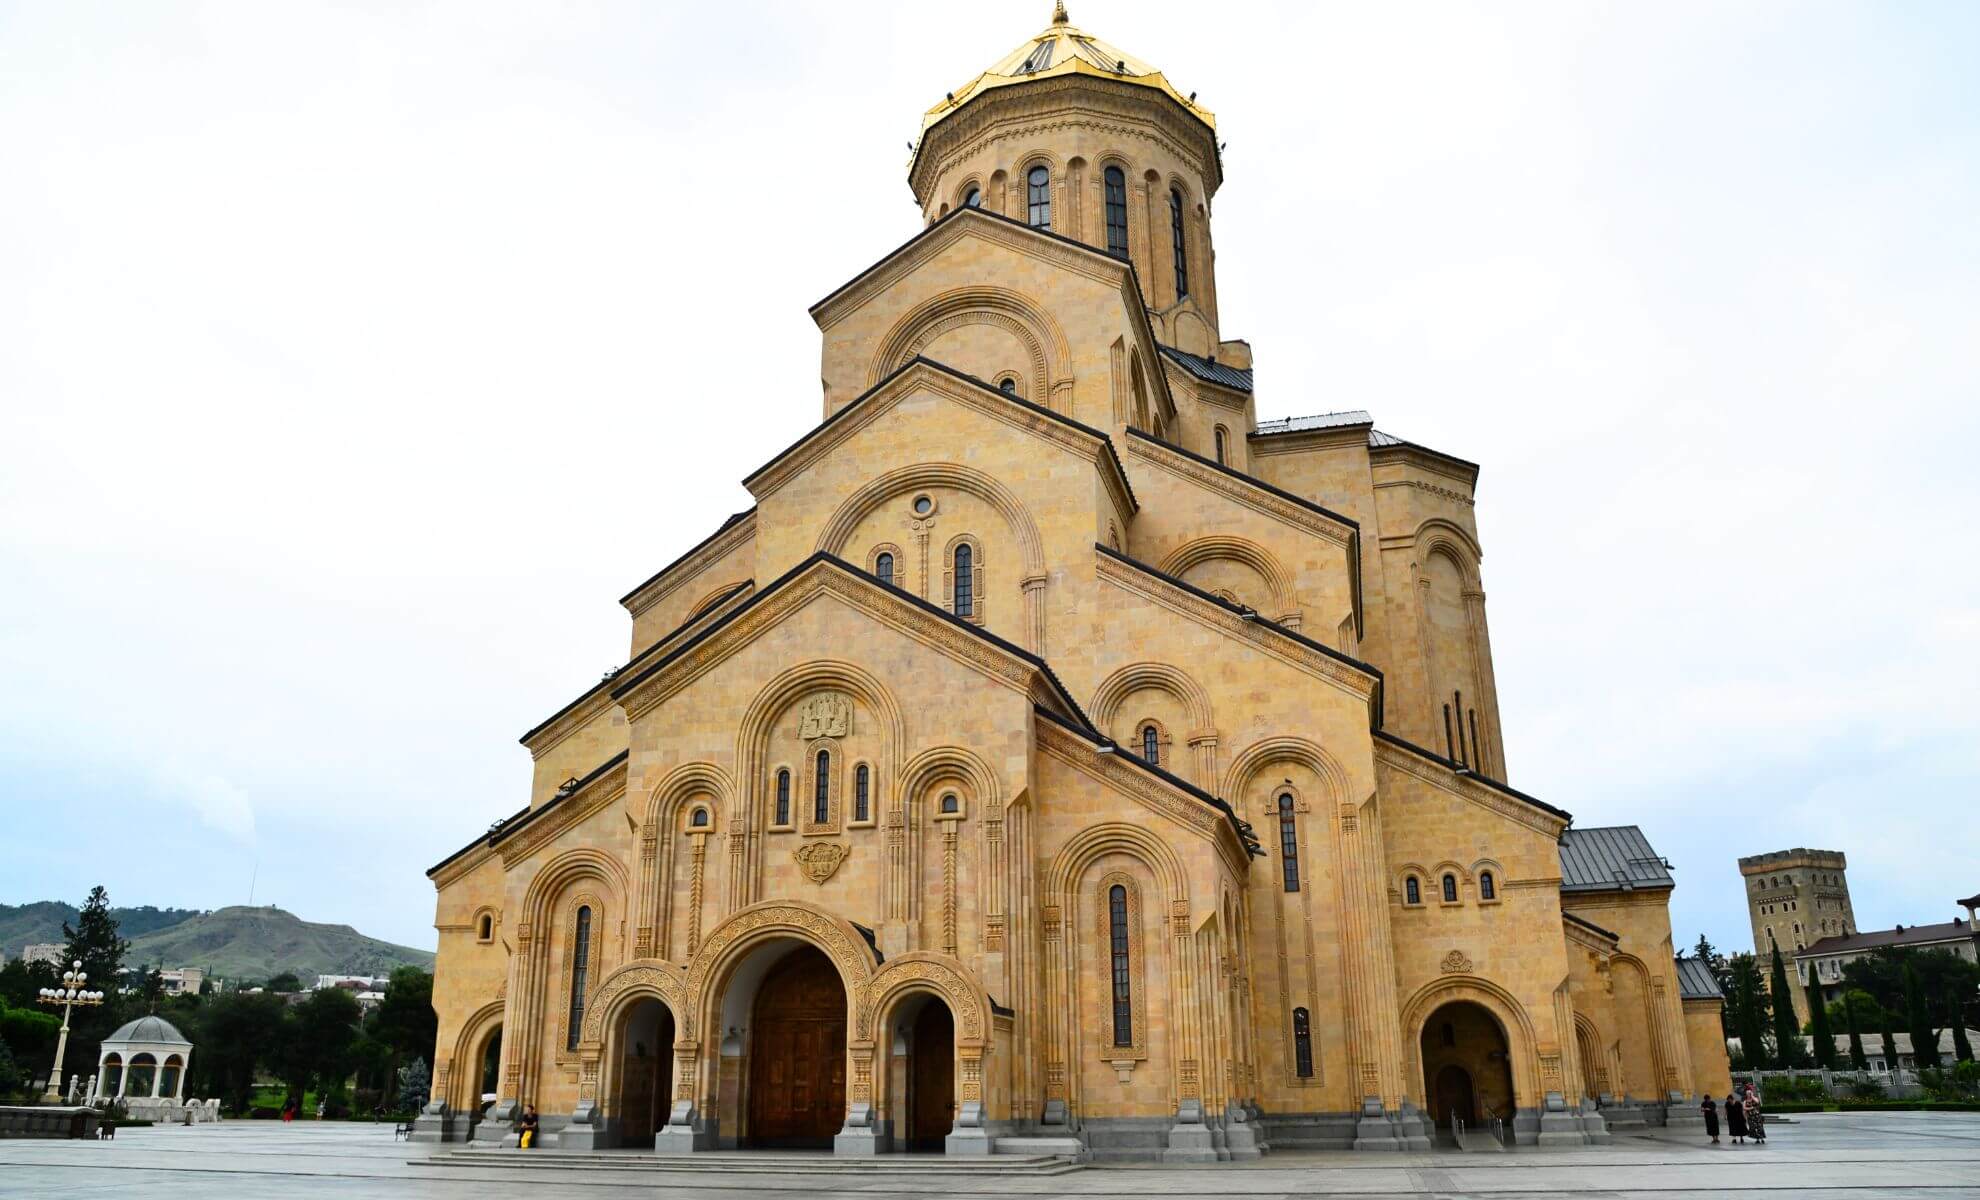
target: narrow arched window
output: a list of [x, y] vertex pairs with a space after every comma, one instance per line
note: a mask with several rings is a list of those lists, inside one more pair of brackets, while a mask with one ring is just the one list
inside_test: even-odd
[[485, 914], [480, 917], [479, 939], [484, 942], [492, 940], [492, 915]]
[[957, 616], [968, 617], [974, 614], [975, 603], [974, 599], [975, 579], [972, 547], [965, 542], [956, 546], [953, 555], [953, 568], [954, 612]]
[[1105, 222], [1108, 253], [1124, 260], [1129, 257], [1127, 192], [1124, 174], [1119, 167], [1109, 166], [1103, 172], [1105, 209]]
[[854, 820], [863, 822], [870, 819], [870, 768], [865, 764], [860, 764], [855, 770], [855, 793]]
[[1453, 874], [1447, 873], [1442, 876], [1442, 897], [1445, 902], [1456, 902], [1458, 898], [1458, 891], [1456, 878]]
[[576, 915], [572, 952], [571, 986], [567, 1032], [567, 1050], [576, 1051], [580, 1040], [588, 978], [590, 948], [591, 910], [589, 906], [580, 906]]
[[1045, 166], [1039, 165], [1031, 168], [1028, 174], [1028, 223], [1032, 228], [1049, 229], [1051, 225], [1050, 172]]
[[1293, 1028], [1295, 1047], [1295, 1063], [1296, 1075], [1301, 1078], [1310, 1078], [1313, 1074], [1313, 1059], [1309, 1011], [1301, 1006], [1293, 1011]]
[[1140, 733], [1142, 758], [1150, 765], [1160, 765], [1159, 730], [1151, 723], [1143, 726]]
[[1184, 206], [1180, 190], [1172, 189], [1170, 195], [1173, 264], [1176, 282], [1176, 295], [1179, 300], [1189, 295], [1189, 288], [1184, 226]]
[[706, 828], [709, 824], [709, 811], [705, 808], [698, 808], [693, 811], [690, 820], [690, 826], [694, 828]]
[[789, 770], [785, 769], [778, 772], [776, 780], [775, 811], [774, 824], [782, 826], [791, 824], [791, 779]]
[[1111, 956], [1113, 1044], [1118, 1047], [1133, 1046], [1133, 1023], [1131, 997], [1127, 892], [1123, 885], [1116, 884], [1110, 888], [1108, 896]]
[[940, 799], [940, 812], [944, 814], [959, 814], [959, 796], [954, 793], [945, 793]]
[[1479, 893], [1482, 900], [1496, 900], [1496, 887], [1493, 873], [1489, 870], [1481, 872], [1479, 882]]
[[884, 585], [893, 586], [895, 579], [895, 559], [892, 553], [884, 552], [875, 557], [875, 576]]
[[1214, 432], [1214, 450], [1216, 463], [1227, 464], [1227, 446], [1226, 441], [1227, 435], [1225, 429], [1219, 425]]
[[966, 192], [961, 205], [967, 208], [976, 208], [981, 207], [982, 197], [980, 189], [972, 185]]
[[1008, 395], [1017, 396], [1019, 392], [1017, 379], [1013, 376], [1006, 376], [999, 382], [999, 390]]
[[1287, 792], [1279, 797], [1279, 822], [1284, 892], [1296, 892], [1300, 890], [1300, 879], [1294, 798]]
[[830, 808], [830, 751], [820, 750], [815, 757], [814, 812], [813, 820], [816, 825], [828, 823]]
[[1414, 876], [1408, 876], [1405, 881], [1405, 900], [1408, 905], [1420, 905], [1422, 901], [1419, 880]]

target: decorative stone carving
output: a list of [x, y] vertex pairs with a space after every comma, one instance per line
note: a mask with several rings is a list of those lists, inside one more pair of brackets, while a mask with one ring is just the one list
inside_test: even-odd
[[1442, 972], [1446, 974], [1471, 973], [1474, 967], [1473, 963], [1461, 950], [1453, 949], [1442, 959], [1440, 965]]
[[800, 738], [807, 741], [818, 738], [844, 738], [851, 734], [853, 704], [849, 696], [836, 692], [824, 692], [807, 698], [800, 706]]
[[808, 842], [793, 852], [793, 858], [797, 861], [807, 877], [815, 884], [821, 884], [828, 880], [851, 853], [850, 847], [839, 843], [823, 841]]

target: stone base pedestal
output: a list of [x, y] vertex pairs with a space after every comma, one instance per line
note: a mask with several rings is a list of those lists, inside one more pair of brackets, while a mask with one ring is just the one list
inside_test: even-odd
[[1411, 1103], [1406, 1101], [1402, 1104], [1394, 1123], [1397, 1135], [1404, 1150], [1428, 1150], [1432, 1148], [1433, 1127], [1428, 1117]]
[[1360, 1116], [1357, 1122], [1353, 1148], [1357, 1151], [1388, 1152], [1401, 1150], [1405, 1148], [1394, 1121], [1383, 1108], [1379, 1097], [1366, 1097], [1363, 1102]]

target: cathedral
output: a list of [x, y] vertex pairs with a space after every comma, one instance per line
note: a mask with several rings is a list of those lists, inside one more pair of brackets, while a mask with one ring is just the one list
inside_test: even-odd
[[1224, 180], [1214, 115], [1148, 65], [1073, 25], [1060, 5], [1048, 27], [927, 111], [907, 174], [924, 226], [810, 308], [821, 334], [822, 420], [742, 479], [755, 501], [620, 599], [632, 622], [628, 661], [522, 736], [535, 764], [528, 802], [429, 871], [437, 892], [436, 1071], [417, 1137], [501, 1143], [533, 1107], [546, 1145], [692, 1152], [772, 1147], [1216, 1163], [1293, 1147], [1403, 1150], [1488, 1134], [1509, 1143], [1582, 1146], [1618, 1127], [1695, 1120], [1696, 1096], [1730, 1084], [1712, 972], [1673, 953], [1670, 869], [1635, 826], [1575, 830], [1570, 813], [1511, 785], [1488, 632], [1472, 461], [1379, 431], [1365, 411], [1258, 420], [1251, 347], [1220, 329], [1211, 203]]

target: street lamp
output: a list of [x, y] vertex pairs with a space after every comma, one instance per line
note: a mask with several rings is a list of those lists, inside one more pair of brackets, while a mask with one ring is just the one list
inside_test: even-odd
[[38, 998], [40, 1003], [62, 1006], [63, 1018], [53, 1070], [43, 1099], [45, 1103], [52, 1102], [59, 1103], [62, 1098], [61, 1084], [67, 1037], [70, 1031], [70, 1017], [73, 1007], [100, 1005], [104, 999], [104, 992], [84, 990], [87, 975], [82, 969], [82, 964], [80, 960], [73, 962], [72, 968], [63, 974], [61, 987], [40, 989]]

